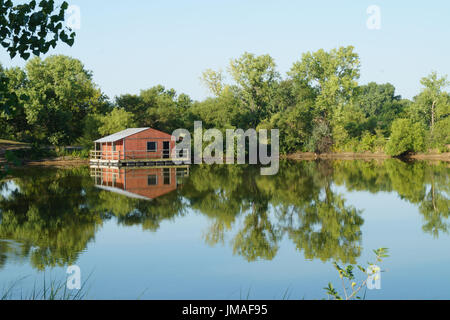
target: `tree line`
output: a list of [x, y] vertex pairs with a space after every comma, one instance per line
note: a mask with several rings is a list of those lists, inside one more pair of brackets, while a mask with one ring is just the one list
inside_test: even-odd
[[178, 128], [193, 129], [193, 121], [201, 120], [205, 129], [214, 127], [223, 130], [237, 128], [280, 129], [280, 149], [282, 153], [305, 152], [384, 152], [393, 156], [399, 156], [409, 152], [447, 151], [450, 143], [450, 96], [446, 89], [449, 84], [446, 76], [440, 76], [435, 71], [421, 80], [422, 89], [411, 101], [398, 95], [392, 83], [380, 84], [373, 82], [363, 85], [358, 83], [360, 75], [360, 59], [352, 46], [304, 53], [283, 78], [277, 70], [274, 59], [269, 55], [256, 55], [248, 53], [230, 61], [227, 71], [205, 70], [200, 79], [211, 92], [211, 97], [196, 102], [187, 95], [160, 85], [142, 91], [138, 94], [125, 94], [109, 99], [94, 82], [92, 72], [86, 69], [81, 61], [67, 56], [55, 55], [43, 59], [36, 57], [29, 60], [24, 68], [0, 68], [0, 137], [29, 143], [37, 147], [48, 145], [60, 146], [77, 144], [90, 148], [94, 139], [131, 127], [152, 127], [169, 133]]

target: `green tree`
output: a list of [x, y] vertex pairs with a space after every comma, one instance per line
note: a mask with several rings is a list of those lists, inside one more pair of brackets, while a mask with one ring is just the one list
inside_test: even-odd
[[315, 52], [309, 52], [302, 55], [301, 61], [296, 62], [288, 73], [291, 79], [299, 86], [305, 86], [313, 89], [316, 97], [314, 104], [312, 136], [308, 144], [309, 151], [324, 152], [329, 151], [333, 144], [333, 127], [338, 123], [332, 123], [334, 119], [342, 118], [342, 114], [348, 111], [350, 103], [357, 93], [358, 80], [360, 76], [360, 61], [352, 46], [329, 50], [329, 52], [322, 49]]
[[230, 64], [230, 72], [237, 85], [241, 90], [241, 95], [244, 107], [250, 111], [251, 117], [249, 127], [256, 127], [260, 121], [276, 111], [276, 107], [272, 102], [272, 98], [274, 97], [277, 84], [279, 78], [279, 74], [276, 70], [276, 65], [272, 57], [268, 55], [257, 56], [246, 52], [240, 58], [232, 60]]
[[329, 151], [333, 145], [332, 130], [330, 125], [327, 121], [322, 118], [316, 118], [314, 121], [313, 128], [309, 142], [307, 147], [309, 151], [320, 153], [324, 153]]
[[246, 110], [240, 107], [241, 105], [238, 94], [233, 88], [227, 87], [221, 93], [218, 97], [212, 98], [208, 98], [203, 101], [193, 103], [191, 109], [192, 115], [194, 119], [202, 120], [204, 128], [216, 128], [220, 129], [243, 128], [248, 125], [247, 120], [250, 116]]
[[55, 0], [26, 1], [25, 3], [14, 5], [12, 0], [0, 1], [0, 41], [2, 46], [7, 49], [11, 58], [14, 58], [18, 53], [21, 58], [26, 59], [30, 58], [31, 53], [38, 56], [42, 53], [47, 53], [51, 47], [55, 48], [58, 42], [61, 41], [71, 46], [73, 45], [75, 34], [70, 28], [64, 27], [65, 12], [68, 8], [68, 2], [63, 2], [60, 7], [55, 6]]
[[[109, 113], [99, 118], [100, 126], [97, 131], [103, 136], [108, 135], [124, 130], [128, 128], [136, 127], [134, 120], [133, 114], [122, 109], [116, 108]], [[91, 127], [96, 124], [94, 118], [90, 124]]]
[[215, 71], [211, 69], [206, 69], [202, 74], [201, 78], [200, 78], [202, 82], [209, 91], [217, 97], [219, 97], [221, 94], [225, 86], [223, 82], [224, 80], [224, 76], [222, 71]]
[[333, 127], [340, 126], [346, 130], [346, 132], [350, 138], [357, 138], [361, 137], [362, 133], [367, 130], [373, 130], [375, 125], [371, 124], [370, 118], [368, 118], [362, 109], [355, 104], [351, 103], [342, 108], [336, 108], [333, 115], [332, 125]]
[[29, 134], [29, 128], [24, 110], [23, 102], [18, 98], [22, 95], [26, 82], [26, 74], [19, 68], [13, 68], [4, 70], [0, 64], [0, 122], [1, 126], [0, 131], [0, 135], [7, 138], [21, 140], [23, 139], [23, 135]]
[[59, 55], [47, 57], [44, 61], [37, 57], [31, 60], [26, 64], [27, 84], [25, 92], [26, 98], [24, 104], [27, 121], [32, 128], [33, 137], [37, 142], [58, 145], [70, 143], [82, 135], [83, 127], [83, 120], [90, 112], [95, 112], [104, 101], [105, 97], [92, 81], [92, 73], [86, 70], [80, 61], [66, 56]]
[[103, 135], [99, 133], [99, 128], [103, 125], [102, 120], [107, 115], [93, 114], [88, 114], [83, 121], [83, 132], [82, 136], [78, 138], [76, 142], [80, 145], [87, 149], [91, 149], [93, 145], [93, 141], [98, 139]]
[[406, 101], [401, 99], [401, 96], [395, 94], [395, 88], [391, 83], [382, 84], [378, 84], [374, 82], [371, 82], [366, 85], [360, 86], [358, 90], [358, 94], [355, 100], [355, 104], [357, 108], [363, 111], [367, 119], [367, 123], [365, 129], [374, 133], [377, 128], [382, 130], [385, 135], [389, 137], [392, 122], [402, 114], [406, 106]]
[[135, 123], [141, 127], [150, 127], [167, 132], [171, 132], [176, 129], [181, 128], [185, 128], [191, 121], [191, 107], [193, 103], [189, 96], [185, 94], [178, 95], [174, 89], [166, 89], [162, 84], [149, 89], [140, 91], [140, 95], [122, 95], [116, 99], [116, 105], [124, 110], [133, 114]]
[[[60, 41], [72, 46], [74, 42], [75, 34], [70, 28], [63, 27], [63, 23], [65, 18], [65, 13], [68, 8], [68, 4], [64, 1], [60, 7], [55, 7], [54, 0], [42, 0], [38, 1], [34, 0], [16, 5], [10, 0], [5, 1], [0, 1], [0, 44], [8, 51], [11, 58], [14, 58], [18, 53], [20, 57], [26, 60], [30, 57], [31, 53], [38, 55], [49, 52], [50, 47], [55, 48], [58, 42]], [[0, 65], [0, 116], [10, 113], [10, 106], [18, 103], [16, 93], [6, 90], [8, 80], [4, 75]]]
[[125, 94], [120, 96], [116, 97], [115, 104], [117, 107], [133, 114], [136, 119], [144, 119], [146, 115], [147, 106], [140, 95]]
[[436, 122], [432, 131], [430, 134], [430, 147], [435, 148], [442, 152], [448, 151], [450, 143], [450, 116], [442, 119]]
[[258, 125], [257, 129], [279, 129], [281, 133], [280, 140], [280, 151], [283, 153], [288, 153], [300, 150], [305, 151], [307, 147], [313, 127], [314, 108], [315, 96], [314, 91], [309, 87], [305, 85], [300, 85], [289, 79], [280, 82], [273, 99], [273, 104], [277, 106], [278, 111], [269, 118], [265, 119]]
[[354, 46], [342, 47], [337, 49], [333, 49], [328, 52], [322, 49], [315, 52], [309, 52], [302, 55], [301, 61], [295, 63], [288, 74], [296, 82], [301, 84], [305, 83], [316, 91], [317, 96], [316, 105], [317, 110], [320, 116], [327, 118], [331, 116], [334, 108], [341, 107], [350, 101], [355, 94], [358, 85], [357, 81], [360, 76], [360, 61], [358, 55], [354, 51]]
[[424, 151], [425, 145], [425, 131], [421, 123], [414, 123], [409, 119], [397, 119], [392, 123], [391, 135], [389, 141], [386, 146], [386, 151], [389, 155], [394, 156], [399, 156], [404, 154], [408, 152], [415, 152]]
[[417, 122], [421, 122], [433, 131], [436, 122], [450, 115], [450, 95], [443, 89], [450, 84], [447, 80], [447, 76], [439, 77], [435, 71], [427, 77], [421, 78], [421, 83], [424, 87], [421, 93], [415, 97], [414, 102], [411, 106], [412, 119]]

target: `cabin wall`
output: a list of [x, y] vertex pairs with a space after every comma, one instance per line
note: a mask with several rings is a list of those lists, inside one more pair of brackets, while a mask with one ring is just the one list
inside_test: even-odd
[[[162, 158], [163, 142], [166, 141], [170, 142], [170, 149], [172, 150], [175, 146], [175, 142], [171, 140], [171, 135], [152, 129], [149, 129], [144, 131], [125, 138], [125, 156], [129, 159], [143, 159]], [[157, 142], [157, 152], [147, 152], [147, 142]]]

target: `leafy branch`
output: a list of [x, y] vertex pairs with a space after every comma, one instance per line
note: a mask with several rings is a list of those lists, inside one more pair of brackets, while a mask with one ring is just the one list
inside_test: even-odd
[[355, 266], [367, 276], [358, 284], [354, 271], [355, 268], [352, 264], [342, 268], [338, 263], [334, 262], [334, 266], [337, 271], [342, 282], [343, 294], [340, 294], [333, 286], [331, 282], [324, 289], [329, 299], [338, 300], [344, 300], [363, 299], [359, 294], [363, 288], [367, 289], [368, 280], [373, 277], [377, 277], [378, 272], [382, 272], [376, 264], [382, 263], [383, 259], [389, 257], [387, 248], [380, 248], [373, 251], [376, 257], [375, 261], [374, 263], [368, 262], [369, 268], [366, 269], [360, 265]]
[[40, 0], [39, 3], [35, 0], [15, 6], [11, 0], [0, 1], [0, 44], [8, 51], [11, 58], [14, 58], [18, 53], [21, 58], [27, 60], [32, 53], [38, 56], [42, 53], [47, 53], [51, 47], [55, 48], [58, 42], [61, 41], [71, 46], [74, 42], [75, 34], [71, 29], [63, 25], [65, 18], [65, 13], [68, 8], [68, 3], [64, 1], [60, 6], [56, 6], [54, 0]]

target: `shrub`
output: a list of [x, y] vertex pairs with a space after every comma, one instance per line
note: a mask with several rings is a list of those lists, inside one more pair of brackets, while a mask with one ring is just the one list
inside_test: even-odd
[[332, 131], [333, 139], [334, 142], [333, 149], [335, 152], [346, 151], [346, 145], [349, 139], [349, 136], [347, 132], [344, 127], [340, 125], [335, 125], [337, 126], [334, 126]]
[[437, 122], [434, 127], [431, 133], [430, 132], [430, 137], [429, 144], [431, 148], [435, 148], [439, 150], [441, 152], [446, 152], [449, 148], [446, 146], [450, 144], [450, 117], [446, 118]]
[[375, 145], [377, 137], [369, 132], [367, 131], [365, 131], [362, 136], [361, 140], [358, 146], [358, 151], [361, 152], [369, 151], [372, 152], [375, 150]]
[[400, 156], [408, 152], [419, 152], [425, 150], [425, 130], [420, 123], [414, 123], [409, 119], [398, 119], [393, 122], [391, 130], [391, 134], [390, 139], [386, 146], [386, 151], [388, 155], [395, 156]]
[[318, 119], [320, 120], [316, 120], [316, 124], [313, 129], [312, 134], [309, 141], [308, 146], [309, 151], [320, 153], [325, 153], [331, 150], [333, 143], [332, 134], [329, 126], [327, 122], [322, 119]]
[[56, 156], [61, 157], [68, 157], [84, 159], [88, 159], [90, 155], [90, 150], [85, 148], [81, 149], [69, 150], [64, 148], [60, 148], [55, 151]]

